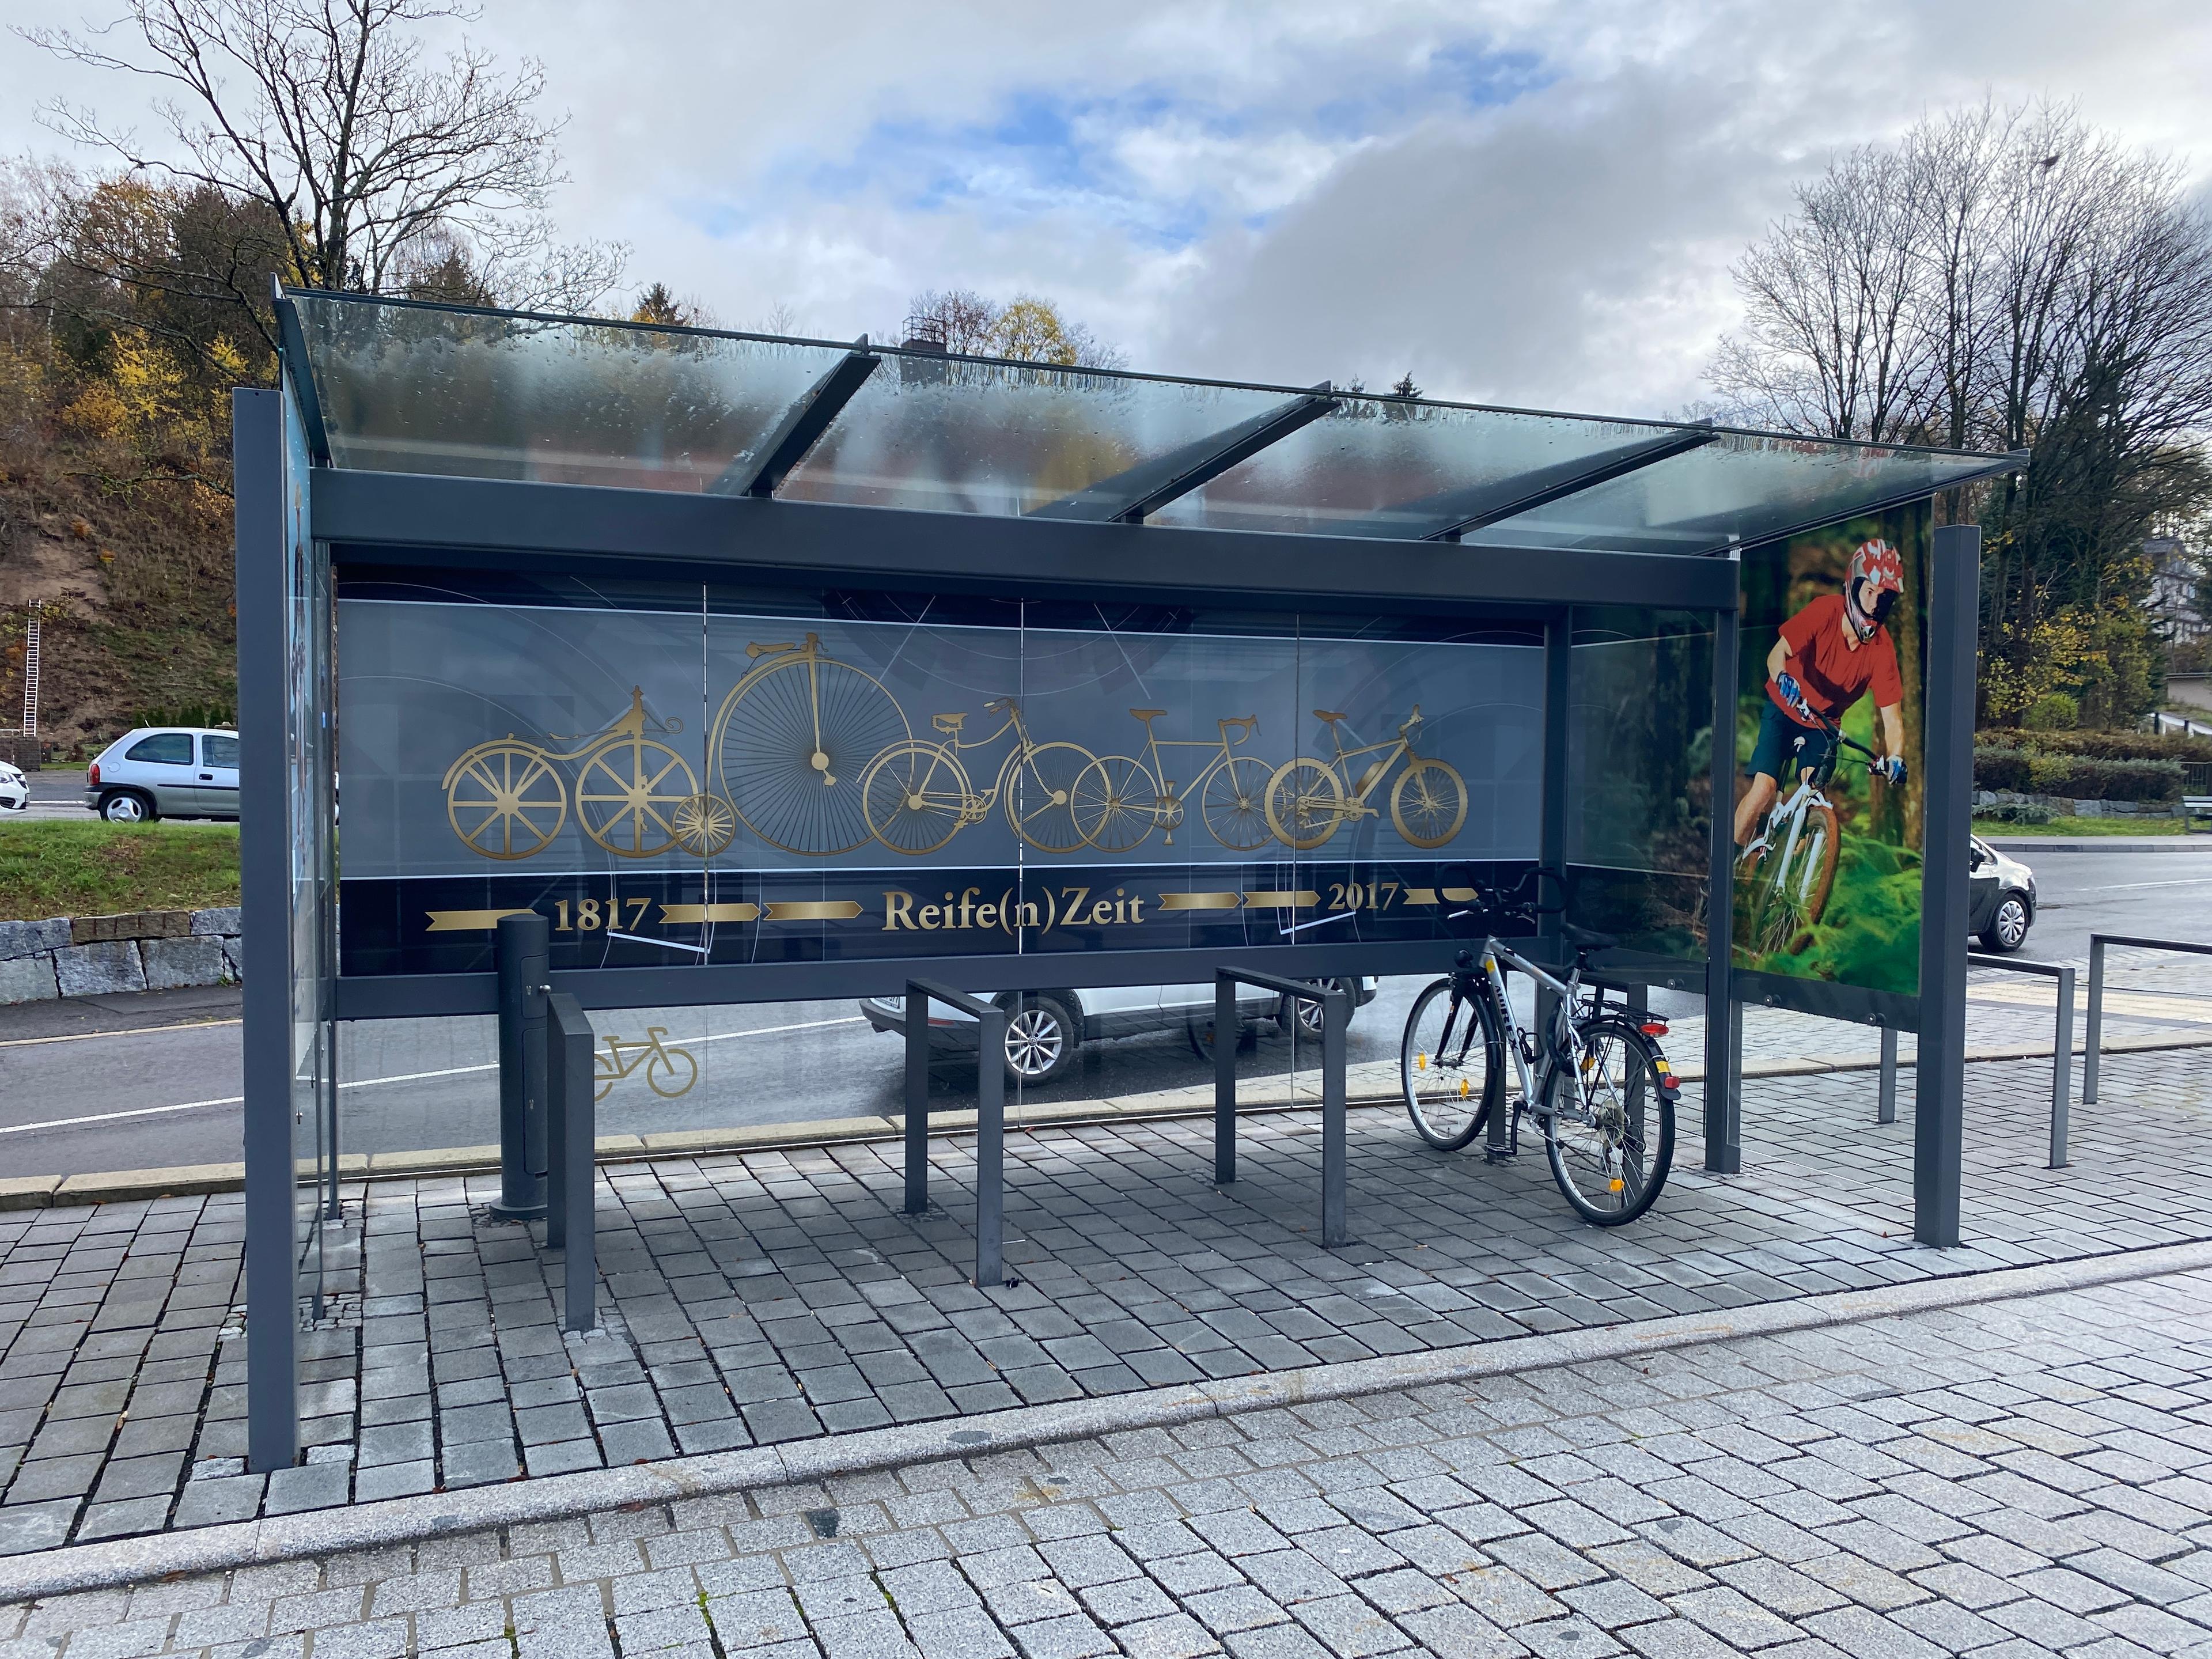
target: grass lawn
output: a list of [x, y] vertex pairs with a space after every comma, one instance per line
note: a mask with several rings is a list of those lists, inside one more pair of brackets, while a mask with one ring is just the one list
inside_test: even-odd
[[1973, 832], [1984, 837], [2044, 836], [2181, 836], [2186, 832], [2186, 820], [2176, 817], [2088, 817], [2062, 816], [2045, 824], [2012, 823], [1979, 818], [1973, 819]]
[[236, 905], [240, 893], [238, 835], [235, 824], [161, 823], [138, 825], [46, 820], [0, 825], [0, 921]]

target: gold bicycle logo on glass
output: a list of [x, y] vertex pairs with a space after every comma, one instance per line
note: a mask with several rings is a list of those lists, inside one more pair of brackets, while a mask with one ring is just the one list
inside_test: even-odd
[[[1225, 849], [1254, 853], [1274, 840], [1304, 851], [1322, 845], [1345, 821], [1377, 815], [1367, 799], [1402, 757], [1407, 763], [1389, 795], [1392, 823], [1410, 844], [1431, 849], [1451, 841], [1466, 820], [1468, 792], [1454, 768], [1411, 750], [1418, 705], [1393, 741], [1346, 750], [1336, 728], [1345, 714], [1317, 710], [1337, 748], [1331, 762], [1300, 757], [1276, 768], [1237, 749], [1257, 732], [1255, 716], [1221, 718], [1212, 740], [1162, 739], [1152, 725], [1167, 710], [1130, 709], [1145, 731], [1144, 758], [1094, 753], [1076, 743], [1036, 741], [1013, 698], [993, 700], [985, 711], [1005, 717], [988, 736], [967, 738], [964, 712], [933, 715], [937, 739], [916, 738], [896, 696], [873, 675], [826, 654], [815, 633], [799, 642], [748, 643], [752, 666], [723, 701], [708, 734], [713, 787], [702, 790], [689, 761], [662, 738], [681, 733], [681, 722], [653, 720], [635, 687], [629, 712], [576, 749], [557, 752], [510, 735], [467, 750], [445, 774], [448, 819], [459, 839], [485, 857], [511, 860], [535, 856], [562, 830], [569, 808], [569, 787], [559, 767], [575, 765], [574, 805], [580, 825], [592, 842], [619, 857], [646, 860], [677, 848], [702, 858], [723, 852], [741, 824], [766, 844], [798, 856], [835, 857], [872, 842], [908, 857], [933, 853], [999, 808], [1016, 836], [1043, 854], [1127, 853], [1160, 829], [1170, 845], [1194, 799], [1210, 834]], [[963, 757], [1006, 742], [989, 785], [979, 791]], [[1195, 775], [1179, 782], [1164, 751], [1204, 750]], [[1379, 755], [1353, 780], [1351, 762]]]
[[634, 1075], [642, 1068], [647, 1086], [663, 1098], [677, 1098], [687, 1093], [697, 1081], [698, 1069], [695, 1057], [684, 1048], [665, 1045], [666, 1027], [649, 1027], [644, 1041], [626, 1041], [611, 1033], [605, 1039], [607, 1053], [594, 1053], [595, 1101], [604, 1101], [616, 1083]]

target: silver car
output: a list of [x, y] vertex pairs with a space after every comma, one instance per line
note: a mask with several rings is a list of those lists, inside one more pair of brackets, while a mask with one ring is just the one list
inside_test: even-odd
[[[991, 999], [1009, 1012], [1005, 1060], [1008, 1079], [1018, 1084], [1039, 1085], [1054, 1080], [1073, 1066], [1078, 1048], [1085, 1042], [1158, 1030], [1191, 1031], [1197, 1038], [1211, 1023], [1216, 991], [1211, 983], [1005, 994]], [[1241, 1020], [1273, 1019], [1285, 1024], [1294, 1018], [1304, 1035], [1319, 1036], [1319, 1006], [1301, 1001], [1293, 1008], [1284, 1006], [1291, 1000], [1241, 988], [1239, 1006]], [[964, 1012], [939, 1005], [930, 1010], [932, 1048], [973, 1053], [976, 1044], [976, 1022]], [[904, 997], [861, 999], [860, 1010], [877, 1031], [904, 1034]], [[1330, 981], [1351, 992], [1355, 1010], [1375, 999], [1378, 983], [1371, 975]]]
[[112, 743], [88, 768], [84, 805], [111, 823], [144, 823], [161, 817], [233, 819], [239, 818], [239, 736], [235, 731], [219, 728], [144, 727], [134, 729]]

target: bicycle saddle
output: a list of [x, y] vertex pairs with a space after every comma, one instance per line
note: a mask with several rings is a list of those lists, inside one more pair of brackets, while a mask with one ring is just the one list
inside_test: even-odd
[[1132, 716], [1139, 720], [1147, 721], [1154, 718], [1162, 717], [1169, 712], [1160, 708], [1133, 708], [1128, 711]]
[[1581, 953], [1591, 953], [1610, 949], [1620, 943], [1617, 936], [1582, 927], [1571, 923], [1562, 922], [1561, 936]]
[[1312, 711], [1315, 716], [1323, 721], [1334, 724], [1348, 717], [1342, 712], [1316, 709]]
[[963, 728], [966, 716], [963, 712], [940, 714], [933, 716], [933, 724], [936, 729], [949, 734], [957, 733]]

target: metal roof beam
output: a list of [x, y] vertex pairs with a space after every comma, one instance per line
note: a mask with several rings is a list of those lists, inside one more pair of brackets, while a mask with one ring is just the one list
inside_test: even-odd
[[884, 360], [870, 351], [866, 335], [858, 339], [850, 353], [830, 369], [789, 410], [778, 427], [753, 453], [760, 459], [739, 458], [709, 486], [707, 493], [730, 495], [773, 496], [789, 474], [818, 441], [841, 411]]
[[1224, 430], [1192, 442], [1032, 511], [1028, 517], [1081, 521], [1137, 523], [1170, 501], [1200, 488], [1252, 456], [1340, 406], [1330, 383], [1323, 381], [1310, 392]]
[[[1500, 522], [1710, 443], [1719, 435], [1710, 420], [1667, 432], [1659, 437], [1520, 473], [1486, 484], [1445, 492], [1394, 505], [1359, 525], [1346, 526], [1343, 532], [1435, 541], [1456, 541], [1462, 533]], [[1410, 520], [1419, 526], [1409, 535], [1399, 527]]]

